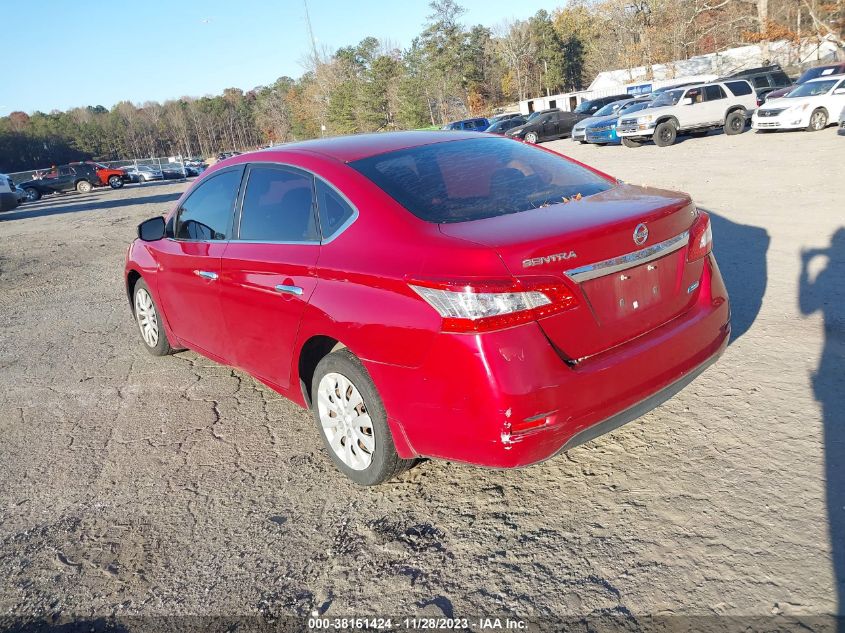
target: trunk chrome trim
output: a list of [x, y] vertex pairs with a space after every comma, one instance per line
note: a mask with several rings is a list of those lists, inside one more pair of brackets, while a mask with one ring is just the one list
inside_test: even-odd
[[565, 271], [566, 275], [578, 283], [615, 273], [659, 258], [683, 248], [689, 241], [689, 230], [667, 240], [627, 254]]

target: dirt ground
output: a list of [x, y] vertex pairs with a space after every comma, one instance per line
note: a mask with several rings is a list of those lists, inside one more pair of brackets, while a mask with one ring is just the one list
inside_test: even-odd
[[[716, 252], [734, 304], [734, 340], [721, 360], [676, 397], [636, 422], [544, 464], [517, 471], [495, 471], [436, 461], [424, 462], [392, 484], [359, 489], [336, 472], [324, 452], [311, 416], [248, 377], [189, 352], [157, 359], [144, 352], [129, 311], [121, 275], [125, 251], [139, 221], [166, 211], [187, 185], [161, 184], [46, 199], [0, 217], [0, 617], [72, 619], [116, 615], [358, 615], [513, 616], [538, 620], [591, 614], [660, 615], [808, 616], [836, 612], [845, 579], [845, 196], [845, 139], [831, 129], [816, 133], [714, 135], [662, 149], [582, 146], [565, 139], [548, 145], [628, 181], [688, 191], [713, 217]], [[822, 251], [802, 274], [802, 249]]]

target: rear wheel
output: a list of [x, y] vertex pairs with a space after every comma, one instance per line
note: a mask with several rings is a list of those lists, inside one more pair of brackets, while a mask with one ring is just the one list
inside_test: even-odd
[[818, 108], [812, 113], [807, 130], [810, 131], [820, 131], [827, 127], [828, 121], [828, 113], [822, 108]]
[[532, 144], [536, 144], [538, 140], [537, 134], [534, 132], [528, 132], [525, 137], [525, 141]]
[[744, 130], [746, 121], [746, 114], [742, 111], [736, 111], [729, 113], [725, 121], [724, 128], [725, 135], [734, 135], [739, 134]]
[[76, 185], [76, 190], [81, 193], [86, 193], [90, 192], [93, 188], [90, 182], [84, 180], [80, 180]]
[[621, 141], [624, 146], [630, 148], [637, 148], [642, 146], [642, 142], [626, 137], [622, 137]]
[[169, 354], [173, 351], [170, 345], [159, 314], [148, 287], [143, 279], [139, 279], [136, 283], [133, 292], [133, 305], [135, 317], [144, 345], [148, 352], [155, 356], [161, 356]]
[[670, 121], [665, 121], [656, 126], [653, 139], [656, 145], [660, 147], [664, 147], [673, 145], [677, 136], [677, 129], [674, 123]]
[[36, 189], [32, 187], [28, 187], [24, 189], [28, 201], [33, 202], [39, 200], [42, 194]]
[[122, 187], [124, 183], [121, 177], [117, 175], [113, 175], [109, 177], [108, 182], [109, 186], [113, 189], [118, 189]]
[[413, 465], [413, 461], [400, 458], [396, 451], [383, 405], [375, 386], [359, 359], [345, 348], [326, 355], [316, 366], [312, 382], [312, 409], [327, 451], [338, 470], [359, 485], [375, 485], [391, 479]]

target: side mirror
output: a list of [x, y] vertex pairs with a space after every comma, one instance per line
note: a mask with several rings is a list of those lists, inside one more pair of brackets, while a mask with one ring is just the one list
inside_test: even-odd
[[682, 100], [682, 105], [693, 105], [694, 101], [692, 97], [687, 97]]
[[835, 95], [845, 95], [845, 88], [838, 88], [833, 91], [834, 96]]
[[148, 241], [146, 242], [161, 240], [165, 235], [165, 221], [163, 217], [159, 216], [147, 220], [138, 225], [138, 237], [143, 241]]

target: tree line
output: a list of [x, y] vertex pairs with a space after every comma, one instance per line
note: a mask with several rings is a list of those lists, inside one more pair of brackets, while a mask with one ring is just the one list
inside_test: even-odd
[[81, 159], [115, 160], [179, 154], [193, 156], [329, 135], [438, 126], [449, 120], [492, 113], [501, 106], [529, 97], [583, 89], [599, 71], [654, 64], [714, 52], [744, 43], [830, 36], [845, 53], [845, 0], [573, 0], [551, 13], [541, 10], [526, 20], [466, 27], [459, 21], [464, 11], [455, 0], [432, 0], [426, 24], [405, 50], [370, 36], [333, 52], [312, 50], [305, 61], [305, 71], [300, 78], [281, 77], [271, 84], [246, 91], [231, 87], [219, 95], [134, 104], [125, 100], [108, 109], [100, 105], [46, 113], [13, 112], [0, 120], [0, 171], [11, 172]]

